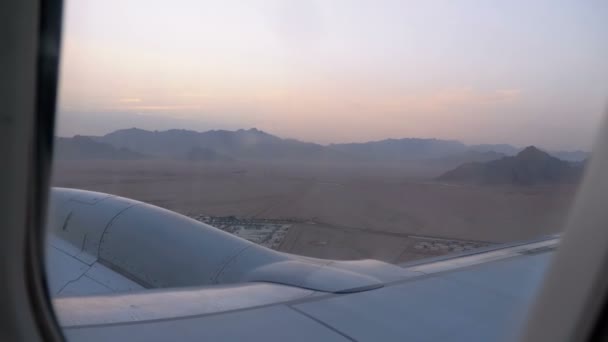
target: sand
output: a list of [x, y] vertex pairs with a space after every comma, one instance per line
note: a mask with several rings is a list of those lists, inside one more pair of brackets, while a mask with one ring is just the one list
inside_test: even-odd
[[[355, 259], [372, 258], [396, 263], [455, 251], [453, 247], [473, 243], [486, 244], [519, 241], [559, 232], [562, 228], [576, 190], [574, 186], [525, 187], [507, 186], [472, 186], [444, 184], [431, 180], [443, 170], [429, 168], [416, 163], [375, 165], [230, 162], [189, 162], [166, 160], [143, 160], [139, 161], [58, 161], [54, 168], [53, 185], [105, 192], [135, 199], [189, 215], [229, 216], [280, 219], [296, 219], [299, 223], [293, 224], [279, 249], [296, 254], [335, 259]], [[456, 240], [457, 244], [446, 249], [441, 242], [421, 247], [421, 237]]]

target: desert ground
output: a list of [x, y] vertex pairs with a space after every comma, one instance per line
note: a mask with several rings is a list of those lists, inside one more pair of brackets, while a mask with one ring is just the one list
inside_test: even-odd
[[444, 184], [433, 180], [442, 170], [417, 163], [384, 164], [380, 165], [229, 162], [193, 162], [165, 160], [97, 161], [58, 161], [54, 167], [53, 185], [111, 193], [156, 205], [193, 217], [201, 215], [262, 219], [286, 219], [292, 223], [278, 250], [309, 256], [336, 259], [377, 259], [393, 263], [400, 263], [425, 257], [460, 251], [490, 244], [519, 241], [559, 232], [563, 226], [576, 191], [576, 186], [517, 187], [513, 186], [483, 186]]

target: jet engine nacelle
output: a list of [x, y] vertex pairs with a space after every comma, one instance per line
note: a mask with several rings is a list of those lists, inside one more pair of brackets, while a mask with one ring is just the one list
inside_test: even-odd
[[[53, 282], [53, 274], [70, 274], [69, 267], [90, 268], [98, 264], [145, 288], [159, 288], [193, 286], [247, 282], [271, 282], [328, 292], [351, 292], [380, 287], [384, 282], [403, 278], [407, 271], [399, 267], [375, 260], [341, 261], [317, 259], [278, 252], [253, 243], [177, 213], [148, 204], [112, 195], [75, 189], [53, 188], [51, 194], [48, 223], [49, 235], [49, 253], [64, 253], [60, 258], [70, 257], [74, 262], [47, 262], [52, 285], [65, 287], [71, 280]], [[59, 260], [50, 255], [49, 260]]]

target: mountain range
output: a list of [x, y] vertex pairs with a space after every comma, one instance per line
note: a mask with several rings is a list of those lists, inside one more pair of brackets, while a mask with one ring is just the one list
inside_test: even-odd
[[[469, 162], [484, 162], [518, 154], [521, 149], [510, 145], [501, 144], [493, 145], [467, 145], [459, 141], [451, 140], [413, 138], [390, 139], [360, 143], [348, 143], [324, 145], [281, 138], [254, 128], [246, 130], [242, 129], [233, 131], [223, 130], [214, 130], [203, 132], [175, 129], [163, 131], [151, 131], [135, 128], [118, 130], [102, 136], [75, 136], [71, 138], [57, 138], [55, 151], [57, 159], [127, 159], [162, 158], [203, 161], [256, 160], [260, 161], [285, 160], [312, 162], [330, 161], [335, 162], [398, 162], [415, 160], [452, 165]], [[580, 151], [572, 152], [555, 152], [554, 156], [559, 156], [571, 161], [579, 161], [587, 158], [588, 154]]]

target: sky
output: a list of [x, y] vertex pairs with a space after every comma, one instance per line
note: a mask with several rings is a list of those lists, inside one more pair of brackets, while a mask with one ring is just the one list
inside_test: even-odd
[[321, 143], [365, 141], [407, 137], [429, 137], [461, 140], [466, 143], [508, 143], [520, 146], [534, 145], [554, 149], [589, 149], [608, 103], [608, 0], [460, 0], [398, 0], [220, 0], [216, 1], [194, 0], [68, 0], [65, 7], [59, 101], [58, 136], [99, 135], [118, 129], [135, 127], [153, 130], [180, 128], [195, 130], [257, 128], [280, 136]]

